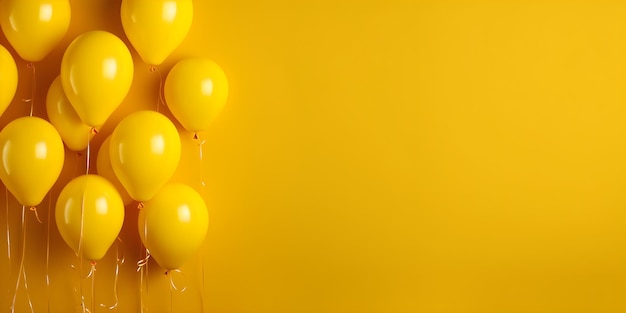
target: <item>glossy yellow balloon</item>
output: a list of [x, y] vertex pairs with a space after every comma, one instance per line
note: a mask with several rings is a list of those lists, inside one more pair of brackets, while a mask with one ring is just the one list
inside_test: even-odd
[[83, 123], [80, 118], [71, 105], [62, 88], [60, 77], [57, 77], [50, 86], [47, 94], [46, 103], [46, 108], [49, 120], [59, 133], [64, 142], [69, 149], [73, 151], [80, 151], [85, 149], [92, 138], [94, 134], [91, 127]]
[[15, 61], [7, 49], [0, 45], [0, 115], [2, 115], [8, 106], [11, 102], [15, 94], [17, 88], [18, 78], [18, 73]]
[[101, 126], [122, 102], [128, 93], [133, 79], [134, 67], [131, 55], [126, 46], [119, 38], [109, 32], [101, 31], [90, 31], [79, 36], [69, 45], [63, 56], [61, 64], [61, 80], [64, 92], [78, 115], [85, 124], [94, 127]]
[[146, 64], [156, 65], [160, 64], [179, 46], [186, 36], [191, 26], [193, 17], [193, 5], [191, 0], [123, 0], [121, 7], [121, 19], [123, 28], [128, 38]]
[[140, 201], [148, 201], [167, 183], [174, 173], [179, 163], [181, 151], [181, 143], [177, 129], [167, 117], [155, 111], [138, 111], [129, 115], [121, 121], [112, 133], [109, 147], [111, 163], [115, 174], [133, 199]]
[[[122, 227], [124, 219], [124, 206], [121, 198], [114, 186], [106, 179], [97, 175], [83, 175], [75, 178], [66, 185], [60, 193], [56, 203], [55, 214], [57, 227], [63, 239], [74, 251], [77, 255], [82, 251], [82, 256], [91, 261], [97, 261], [103, 257], [117, 237]], [[82, 243], [81, 240], [81, 223], [82, 225]]]
[[29, 61], [34, 62], [41, 61], [64, 37], [69, 27], [71, 18], [71, 10], [69, 0], [3, 0], [0, 12], [0, 25], [7, 39], [15, 49], [22, 59]]
[[183, 59], [175, 65], [168, 74], [165, 83], [164, 93], [166, 102], [171, 111], [176, 118], [188, 131], [195, 132], [204, 131], [208, 129], [211, 123], [218, 115], [222, 110], [226, 103], [228, 95], [228, 84], [227, 79], [222, 69], [217, 64], [210, 60], [202, 58]]
[[21, 117], [10, 122], [0, 133], [0, 150], [2, 154], [2, 160], [0, 168], [0, 179], [21, 204], [27, 206], [35, 206], [40, 203], [58, 178], [64, 164], [64, 148], [62, 140], [54, 126], [39, 117]]
[[139, 233], [143, 243], [160, 266], [166, 269], [176, 269], [180, 267], [200, 249], [206, 236], [208, 225], [208, 212], [203, 199], [195, 190], [185, 184], [169, 184], [162, 189], [152, 200], [146, 203], [144, 208], [139, 211], [138, 226]]
[[115, 187], [119, 193], [122, 198], [125, 205], [130, 205], [133, 200], [123, 186], [115, 174], [112, 167], [110, 159], [110, 145], [111, 135], [105, 139], [100, 147], [98, 152], [96, 166], [98, 174], [102, 176], [111, 182]]

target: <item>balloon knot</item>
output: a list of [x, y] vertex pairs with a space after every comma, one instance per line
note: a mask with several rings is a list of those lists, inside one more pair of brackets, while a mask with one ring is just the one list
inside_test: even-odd
[[139, 209], [143, 209], [145, 206], [143, 202], [139, 202], [137, 208]]
[[34, 66], [33, 62], [30, 62], [26, 64], [27, 68], [31, 69], [31, 68], [35, 67]]
[[94, 135], [99, 133], [99, 132], [94, 126], [91, 130], [91, 133], [94, 134]]
[[92, 261], [90, 262], [91, 266], [96, 266], [97, 264], [97, 262], [96, 261]]
[[149, 72], [156, 72], [157, 70], [157, 68], [153, 65], [151, 65], [149, 70], [151, 71]]
[[194, 135], [193, 139], [198, 140], [199, 138], [197, 133], [194, 133]]

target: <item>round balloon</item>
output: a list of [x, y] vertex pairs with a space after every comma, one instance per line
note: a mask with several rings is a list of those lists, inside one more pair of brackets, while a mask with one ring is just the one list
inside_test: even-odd
[[111, 136], [108, 136], [103, 142], [99, 149], [96, 162], [96, 166], [98, 174], [102, 176], [111, 182], [115, 186], [123, 200], [124, 205], [130, 205], [133, 200], [123, 186], [113, 171], [110, 159], [110, 141]]
[[161, 64], [171, 53], [175, 49], [179, 46], [186, 36], [191, 26], [193, 15], [193, 5], [191, 0], [123, 0], [121, 7], [121, 19], [123, 28], [130, 42], [135, 48], [140, 56], [146, 64], [156, 65]]
[[125, 44], [117, 37], [109, 32], [101, 31], [89, 31], [77, 37], [68, 47], [63, 56], [61, 64], [61, 80], [64, 92], [83, 123], [93, 127], [100, 127], [122, 102], [128, 93], [133, 79], [134, 67], [131, 54]]
[[0, 115], [2, 115], [8, 106], [11, 102], [15, 94], [17, 88], [18, 78], [18, 73], [15, 61], [9, 52], [0, 44]]
[[0, 150], [2, 154], [2, 160], [0, 168], [0, 179], [21, 204], [25, 206], [35, 206], [40, 203], [58, 178], [64, 164], [64, 148], [62, 140], [56, 129], [49, 122], [37, 117], [21, 117], [10, 122], [0, 133]]
[[191, 257], [195, 254], [202, 245], [208, 229], [208, 212], [203, 199], [193, 188], [183, 184], [169, 184], [162, 189], [152, 200], [146, 203], [144, 208], [139, 211], [138, 230], [143, 243], [160, 266], [169, 270], [179, 268]]
[[140, 201], [148, 201], [167, 183], [174, 173], [179, 163], [181, 151], [181, 143], [177, 129], [167, 117], [157, 112], [145, 110], [132, 113], [123, 119], [113, 131], [109, 147], [111, 164], [115, 174], [133, 199]]
[[19, 55], [25, 60], [32, 62], [37, 62], [42, 60], [64, 37], [69, 27], [71, 18], [71, 10], [69, 0], [3, 0], [0, 12], [0, 25], [7, 39], [11, 44]]
[[175, 65], [168, 74], [165, 82], [164, 93], [165, 99], [168, 106], [172, 113], [185, 129], [192, 132], [197, 132], [207, 130], [211, 123], [222, 110], [227, 100], [228, 92], [228, 84], [227, 79], [222, 69], [217, 64], [210, 60], [202, 58], [183, 59]]
[[122, 227], [124, 219], [124, 207], [121, 197], [113, 185], [103, 177], [96, 175], [82, 175], [71, 180], [63, 189], [59, 195], [55, 209], [56, 225], [64, 241], [74, 250], [77, 255], [82, 252], [81, 256], [91, 261], [96, 261], [104, 257], [110, 247], [117, 237]]
[[64, 142], [69, 149], [73, 151], [80, 151], [85, 149], [93, 136], [92, 127], [84, 124], [69, 102], [63, 91], [60, 77], [57, 77], [50, 86], [47, 94], [46, 103], [46, 108], [49, 120], [59, 133]]

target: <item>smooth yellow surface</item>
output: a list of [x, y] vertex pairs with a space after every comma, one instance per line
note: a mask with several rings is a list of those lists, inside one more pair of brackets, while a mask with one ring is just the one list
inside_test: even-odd
[[83, 122], [88, 125], [94, 127], [102, 126], [108, 118], [122, 102], [127, 95], [132, 83], [134, 70], [132, 57], [126, 45], [115, 35], [105, 31], [91, 31], [80, 35], [66, 48], [61, 64], [61, 77], [63, 89], [70, 102]]
[[155, 65], [161, 64], [182, 42], [185, 38], [192, 24], [193, 18], [193, 1], [189, 0], [122, 0], [120, 14], [122, 25], [126, 35], [133, 46], [146, 64]]
[[0, 115], [3, 113], [11, 102], [15, 94], [17, 88], [18, 78], [18, 73], [15, 62], [13, 58], [9, 52], [4, 47], [0, 45]]
[[111, 182], [119, 193], [122, 198], [124, 205], [130, 205], [133, 201], [133, 200], [119, 180], [115, 174], [111, 164], [110, 153], [110, 146], [111, 136], [108, 136], [102, 143], [98, 151], [96, 159], [96, 170], [99, 175], [105, 178]]
[[[158, 69], [164, 75], [182, 58], [197, 56], [210, 58], [223, 68], [230, 85], [228, 104], [205, 135], [202, 169], [199, 161], [198, 142], [178, 124], [183, 148], [180, 165], [172, 180], [189, 184], [204, 196], [211, 219], [203, 251], [183, 266], [175, 281], [187, 291], [173, 294], [174, 313], [201, 312], [201, 281], [204, 276], [204, 312], [288, 312], [549, 313], [626, 312], [626, 122], [626, 3], [619, 1], [511, 1], [455, 0], [289, 1], [198, 0], [194, 2], [194, 20], [187, 38]], [[45, 278], [46, 207], [41, 205], [42, 226], [29, 213], [26, 268], [37, 312], [76, 312], [78, 275], [69, 265], [79, 263], [52, 226], [49, 290]], [[35, 114], [44, 115], [44, 92], [58, 73], [61, 55], [71, 39], [86, 30], [104, 29], [124, 38], [116, 0], [71, 0], [73, 19], [66, 39], [37, 68]], [[156, 108], [160, 78], [132, 51], [137, 68], [129, 96], [92, 140], [92, 154], [123, 117], [136, 110]], [[127, 260], [120, 270], [119, 312], [140, 312], [139, 282], [136, 261], [141, 259], [136, 205], [130, 205], [122, 232]], [[19, 205], [9, 197], [12, 255], [9, 266], [4, 239], [0, 241], [0, 291], [0, 306], [8, 309], [15, 281], [19, 256]], [[148, 291], [143, 288], [146, 312], [170, 312], [169, 281], [152, 259]], [[14, 117], [28, 115], [29, 106], [19, 100], [30, 97], [32, 77], [24, 62], [17, 59], [20, 78], [17, 96], [0, 120], [2, 126]], [[96, 302], [113, 304], [114, 249], [97, 264]], [[67, 154], [62, 178], [52, 191], [54, 199], [65, 183], [83, 172], [86, 155]], [[0, 188], [0, 239], [4, 238], [4, 194]], [[23, 286], [18, 296], [18, 306], [28, 313]], [[85, 294], [89, 301], [89, 280], [84, 280]], [[0, 45], [10, 46], [0, 34]], [[172, 118], [162, 104], [161, 111]]]
[[46, 111], [50, 122], [57, 130], [63, 141], [68, 148], [73, 151], [80, 151], [86, 149], [89, 142], [93, 136], [92, 127], [83, 123], [78, 115], [65, 95], [62, 86], [60, 76], [57, 76], [49, 87], [46, 98]]
[[0, 165], [0, 178], [9, 191], [17, 198], [18, 202], [25, 206], [30, 207], [39, 205], [58, 178], [63, 167], [64, 157], [64, 151], [62, 139], [55, 128], [48, 122], [38, 117], [22, 117], [14, 120], [5, 126], [0, 133], [0, 151], [2, 159]]
[[45, 58], [53, 48], [57, 46], [64, 37], [70, 25], [71, 17], [71, 9], [69, 1], [65, 0], [2, 0], [0, 3], [0, 26], [7, 39], [22, 59], [33, 62], [38, 62]]
[[145, 207], [139, 211], [138, 224], [138, 232], [143, 243], [160, 266], [166, 269], [177, 269], [184, 265], [190, 258], [194, 256], [202, 245], [207, 232], [209, 220], [207, 208], [202, 197], [193, 188], [183, 184], [178, 183], [167, 185], [161, 189], [153, 199], [145, 203]]
[[121, 197], [113, 185], [106, 179], [97, 175], [81, 175], [70, 181], [59, 193], [55, 209], [56, 226], [61, 236], [76, 254], [82, 254], [88, 261], [99, 261], [106, 253], [118, 236], [124, 220], [124, 205]]
[[217, 63], [205, 58], [188, 58], [180, 61], [170, 70], [165, 81], [164, 90], [164, 97], [170, 111], [186, 130], [193, 132], [206, 131], [221, 112], [226, 104], [228, 96], [228, 81], [223, 71]]
[[155, 111], [143, 110], [129, 115], [119, 122], [112, 134], [109, 147], [110, 162], [116, 176], [132, 198], [138, 201], [147, 201], [153, 198], [170, 179], [178, 166], [181, 153], [181, 143], [178, 131], [171, 121], [165, 116]]

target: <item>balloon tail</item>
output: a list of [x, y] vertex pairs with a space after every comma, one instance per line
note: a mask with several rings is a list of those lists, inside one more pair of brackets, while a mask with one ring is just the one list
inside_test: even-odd
[[6, 229], [7, 249], [7, 253], [9, 265], [9, 269], [10, 268], [11, 262], [11, 248], [9, 220], [9, 192], [7, 187], [5, 185], [5, 194], [6, 214]]
[[23, 102], [31, 104], [30, 105], [30, 109], [29, 116], [33, 116], [34, 106], [34, 101], [36, 93], [36, 71], [35, 64], [31, 62], [29, 62], [26, 67], [32, 70], [32, 83], [31, 98], [27, 99], [22, 99]]
[[24, 266], [24, 262], [26, 254], [26, 226], [25, 215], [26, 207], [22, 205], [22, 213], [21, 217], [22, 229], [22, 250], [21, 254], [22, 254], [20, 262], [18, 274], [18, 278], [16, 284], [15, 291], [11, 308], [11, 312], [15, 312], [15, 307], [20, 284], [22, 277], [24, 280], [24, 286], [26, 293], [27, 299], [31, 312], [35, 313], [34, 312], [33, 304], [32, 303], [29, 292], [28, 287], [26, 274]]
[[156, 66], [151, 66], [150, 68], [150, 72], [155, 72], [158, 74], [159, 78], [159, 82], [158, 97], [157, 101], [156, 110], [158, 113], [160, 110], [160, 105], [166, 103], [164, 99], [163, 98], [163, 77], [161, 73]]
[[[116, 246], [116, 262], [114, 279], [113, 292], [115, 301], [112, 305], [108, 306], [104, 304], [100, 304], [100, 306], [109, 310], [114, 310], [118, 307], [119, 303], [118, 287], [119, 271], [120, 266], [125, 263], [125, 253], [120, 254], [120, 246], [125, 246], [125, 245], [121, 238], [117, 237], [118, 242]], [[126, 249], [122, 249], [122, 253], [123, 251]]]

